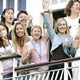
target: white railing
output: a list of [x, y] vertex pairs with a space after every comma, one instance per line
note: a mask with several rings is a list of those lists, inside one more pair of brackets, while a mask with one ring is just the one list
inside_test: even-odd
[[[10, 55], [12, 56], [4, 57], [0, 58], [0, 62], [4, 60], [11, 59], [13, 58], [13, 78], [12, 76], [13, 80], [79, 80], [80, 78], [80, 57], [76, 58], [70, 58], [56, 61], [48, 62], [49, 63], [34, 64], [26, 65], [18, 67], [17, 64], [17, 63], [16, 59], [20, 57], [21, 56], [15, 55]], [[39, 68], [43, 66], [49, 66], [47, 67], [54, 65], [59, 65], [60, 64], [64, 64], [64, 68], [59, 69], [47, 70], [48, 71], [40, 70], [38, 72], [38, 68]], [[1, 68], [2, 65], [0, 65], [0, 80], [3, 80], [2, 72], [3, 70]], [[70, 62], [72, 65], [70, 68], [68, 65]], [[5, 80], [9, 80], [9, 78], [5, 78], [7, 79], [3, 79]], [[71, 75], [70, 71], [71, 69], [72, 73]], [[58, 78], [60, 79], [57, 79]]]
[[[21, 57], [20, 56], [16, 54], [11, 54], [13, 55], [10, 55], [6, 57], [0, 57], [0, 80], [3, 80], [3, 69], [2, 61], [6, 60], [4, 61], [11, 59], [13, 59], [13, 80], [15, 80], [15, 77], [17, 74], [14, 69], [16, 66], [17, 68], [17, 59]], [[11, 78], [6, 78], [8, 79], [4, 79], [5, 80], [9, 80]], [[9, 64], [9, 63], [8, 62], [8, 64]]]
[[[33, 65], [28, 65], [15, 68], [16, 72], [25, 70], [26, 74], [22, 74], [15, 77], [15, 80], [17, 79], [18, 80], [18, 79], [21, 80], [79, 80], [80, 78], [80, 65], [77, 63], [80, 63], [80, 58], [69, 58], [71, 59], [67, 58], [69, 59], [65, 59], [52, 62], [39, 64]], [[64, 64], [64, 68], [51, 70], [45, 71], [38, 71], [33, 69], [38, 68], [41, 66], [47, 66], [45, 65], [49, 66], [53, 65], [54, 63], [54, 65], [58, 64], [59, 66], [60, 62], [62, 64], [63, 63]], [[68, 65], [71, 61], [72, 66], [70, 67], [68, 67]], [[34, 70], [34, 72], [31, 71]], [[30, 73], [27, 73], [28, 72]]]

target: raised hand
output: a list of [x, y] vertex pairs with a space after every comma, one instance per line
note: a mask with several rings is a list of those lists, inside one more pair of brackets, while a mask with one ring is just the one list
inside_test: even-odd
[[47, 11], [49, 10], [49, 0], [43, 0], [43, 4], [42, 5], [44, 10]]
[[28, 20], [31, 21], [33, 20], [33, 17], [30, 15], [28, 15]]

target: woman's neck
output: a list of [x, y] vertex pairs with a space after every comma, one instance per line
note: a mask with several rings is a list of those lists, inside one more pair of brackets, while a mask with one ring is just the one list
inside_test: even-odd
[[5, 23], [9, 30], [12, 26], [12, 24], [5, 22]]
[[18, 37], [18, 45], [21, 47], [25, 46], [24, 45], [24, 37], [20, 37], [19, 39]]
[[34, 39], [34, 41], [35, 43], [39, 42], [39, 39]]
[[72, 12], [70, 16], [71, 19], [74, 19], [78, 17], [80, 15], [77, 13]]
[[61, 37], [63, 37], [67, 34], [64, 33], [60, 33]]

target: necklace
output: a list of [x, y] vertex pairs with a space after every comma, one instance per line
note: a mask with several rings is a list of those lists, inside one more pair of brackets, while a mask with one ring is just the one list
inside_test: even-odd
[[41, 40], [39, 40], [38, 44], [39, 42], [40, 53], [38, 50], [36, 46], [35, 45], [34, 41], [32, 40], [31, 42], [34, 48], [35, 48], [38, 55], [41, 61], [42, 56], [41, 45]]

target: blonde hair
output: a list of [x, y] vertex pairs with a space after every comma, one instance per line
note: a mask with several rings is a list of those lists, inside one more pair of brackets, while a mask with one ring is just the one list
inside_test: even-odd
[[59, 24], [63, 21], [65, 21], [66, 26], [66, 30], [67, 29], [65, 33], [68, 35], [70, 35], [69, 27], [68, 26], [67, 21], [63, 18], [58, 18], [56, 22], [55, 23], [55, 27], [54, 28], [56, 33], [58, 34], [59, 32], [58, 28]]
[[19, 23], [16, 23], [12, 31], [12, 39], [13, 45], [15, 49], [16, 50], [17, 50], [17, 46], [20, 42], [18, 37], [16, 33], [16, 29], [17, 25], [21, 25], [22, 26], [24, 30], [23, 43], [22, 42], [23, 46], [21, 47], [23, 47], [25, 42], [29, 41], [29, 38], [26, 32], [26, 30], [25, 25], [24, 27], [21, 23], [17, 22]]
[[[35, 28], [40, 29], [40, 30], [42, 34], [42, 30], [41, 26], [37, 25], [33, 25], [35, 26], [31, 27], [31, 33]], [[41, 35], [40, 40], [42, 37]]]
[[37, 25], [35, 25], [31, 28], [31, 32], [36, 28], [40, 29], [40, 30], [42, 34], [42, 30], [41, 26]]

